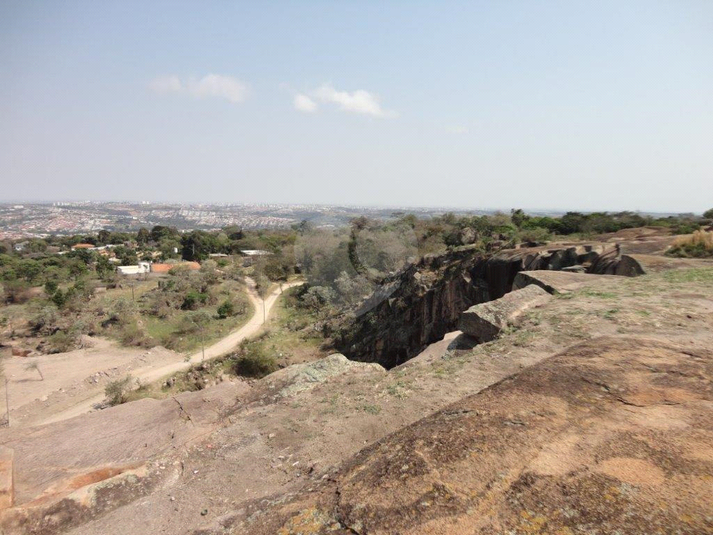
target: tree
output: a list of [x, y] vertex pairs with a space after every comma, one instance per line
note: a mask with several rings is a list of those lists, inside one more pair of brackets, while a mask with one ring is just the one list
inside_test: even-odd
[[224, 319], [235, 315], [235, 309], [234, 305], [230, 300], [226, 300], [218, 307], [217, 312], [219, 318]]
[[211, 253], [218, 252], [219, 247], [217, 241], [217, 237], [209, 233], [202, 231], [194, 231], [189, 234], [183, 236], [181, 240], [182, 246], [182, 256], [185, 260], [192, 261], [199, 261], [203, 260]]
[[33, 361], [26, 364], [24, 369], [27, 371], [36, 370], [40, 376], [40, 380], [43, 381], [44, 377], [39, 366], [39, 364], [37, 361]]
[[148, 229], [141, 227], [137, 233], [136, 240], [138, 244], [142, 245], [146, 245], [148, 242], [150, 238], [150, 234], [148, 230], [146, 230]]
[[151, 240], [158, 243], [166, 239], [176, 240], [176, 241], [180, 239], [180, 234], [175, 227], [169, 227], [167, 226], [155, 225], [150, 232], [150, 236]]
[[103, 229], [99, 231], [97, 236], [98, 242], [102, 244], [106, 244], [110, 243], [111, 233], [107, 230]]
[[527, 222], [529, 218], [522, 209], [512, 209], [511, 212], [511, 219], [513, 223], [519, 228], [521, 228]]
[[711, 208], [703, 213], [703, 217], [709, 219], [713, 219], [713, 208]]

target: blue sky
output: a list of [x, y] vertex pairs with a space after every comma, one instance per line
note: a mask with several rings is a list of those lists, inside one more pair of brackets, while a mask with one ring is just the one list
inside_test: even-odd
[[713, 207], [713, 1], [484, 2], [30, 2], [0, 1], [0, 200], [57, 200], [61, 199], [313, 203], [597, 210], [700, 211]]

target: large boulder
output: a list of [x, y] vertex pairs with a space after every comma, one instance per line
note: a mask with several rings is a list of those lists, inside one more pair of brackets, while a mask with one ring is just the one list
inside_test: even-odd
[[460, 315], [459, 329], [481, 343], [490, 341], [496, 338], [501, 331], [513, 323], [519, 316], [530, 308], [544, 304], [551, 298], [550, 294], [538, 285], [532, 285], [512, 292], [494, 301], [480, 304], [471, 307]]
[[550, 294], [571, 292], [600, 281], [607, 276], [567, 271], [546, 271], [524, 271], [517, 274], [513, 283], [513, 290], [519, 290], [533, 285], [541, 288]]

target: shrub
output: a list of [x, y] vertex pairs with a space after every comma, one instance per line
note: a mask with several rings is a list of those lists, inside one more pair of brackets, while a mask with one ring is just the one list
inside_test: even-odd
[[105, 388], [105, 394], [107, 399], [107, 403], [112, 406], [118, 405], [127, 402], [127, 395], [131, 389], [131, 383], [132, 379], [131, 375], [128, 375], [122, 379], [109, 382]]
[[50, 336], [47, 340], [48, 353], [63, 353], [76, 349], [78, 344], [78, 336], [74, 333], [60, 330]]
[[258, 340], [250, 342], [246, 341], [241, 345], [233, 370], [235, 374], [246, 377], [261, 378], [266, 376], [276, 371], [279, 367], [275, 358], [267, 353], [262, 343]]
[[44, 287], [45, 291], [48, 296], [54, 295], [58, 288], [58, 286], [57, 282], [52, 280], [48, 280], [45, 284]]
[[713, 257], [713, 232], [708, 232], [701, 230], [693, 232], [690, 236], [681, 237], [676, 240], [671, 248], [665, 253], [669, 256], [682, 257], [692, 257], [696, 258]]
[[199, 292], [192, 290], [187, 293], [181, 306], [182, 309], [187, 310], [194, 310], [200, 306], [206, 304], [209, 297], [208, 294]]
[[122, 345], [127, 346], [150, 346], [152, 345], [150, 337], [146, 334], [145, 330], [140, 327], [136, 321], [135, 321], [121, 325], [119, 332], [119, 339]]
[[230, 301], [226, 300], [218, 307], [217, 312], [218, 316], [222, 319], [236, 315], [235, 314], [235, 308], [234, 304]]
[[551, 234], [546, 228], [540, 227], [534, 227], [521, 230], [519, 233], [519, 240], [524, 243], [537, 245], [544, 244], [551, 240]]
[[55, 332], [58, 328], [59, 316], [57, 309], [51, 306], [46, 306], [35, 313], [29, 320], [30, 328], [37, 333], [48, 334]]

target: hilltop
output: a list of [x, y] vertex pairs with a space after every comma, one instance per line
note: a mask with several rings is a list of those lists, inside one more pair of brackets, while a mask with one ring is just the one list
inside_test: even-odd
[[[255, 382], [235, 380], [162, 400], [147, 399], [49, 425], [3, 433], [0, 443], [14, 467], [14, 507], [1, 513], [7, 533], [352, 533], [614, 533], [701, 533], [711, 531], [713, 452], [713, 387], [713, 263], [705, 260], [669, 259], [654, 253], [663, 246], [661, 239], [625, 239], [617, 254], [628, 253], [645, 274], [635, 277], [542, 270], [513, 272], [514, 295], [535, 285], [547, 298], [508, 317], [496, 338], [476, 344], [454, 329], [437, 342], [424, 337], [422, 350], [395, 366], [350, 361], [342, 356], [291, 366]], [[432, 259], [418, 270], [422, 283], [433, 270]], [[526, 258], [531, 252], [500, 252], [498, 258]], [[616, 264], [589, 258], [589, 264], [616, 271]]]

